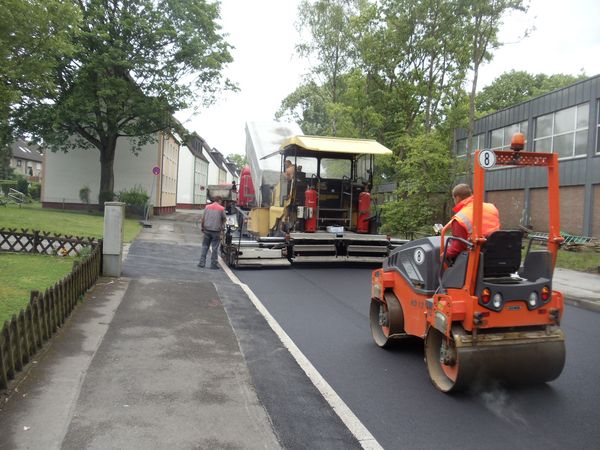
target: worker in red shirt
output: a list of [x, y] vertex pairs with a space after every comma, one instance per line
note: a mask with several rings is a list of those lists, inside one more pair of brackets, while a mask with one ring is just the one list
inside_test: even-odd
[[212, 203], [208, 204], [205, 208], [201, 222], [201, 226], [204, 236], [202, 246], [200, 262], [198, 263], [198, 267], [205, 267], [206, 259], [209, 247], [211, 248], [211, 269], [219, 269], [218, 262], [218, 257], [221, 232], [226, 221], [226, 215], [222, 197], [215, 196]]
[[[453, 211], [454, 215], [451, 219], [451, 228], [452, 236], [469, 240], [473, 230], [473, 197], [471, 189], [467, 184], [459, 184], [453, 188], [452, 194], [455, 204]], [[487, 238], [491, 233], [500, 229], [500, 224], [499, 213], [496, 207], [490, 203], [483, 203], [482, 220], [482, 234]], [[446, 254], [447, 261], [453, 262], [460, 253], [466, 249], [466, 244], [457, 240], [452, 240], [449, 245]]]

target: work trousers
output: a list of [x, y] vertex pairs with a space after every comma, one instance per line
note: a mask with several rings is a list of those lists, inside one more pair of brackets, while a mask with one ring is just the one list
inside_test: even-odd
[[216, 231], [204, 230], [204, 235], [201, 252], [200, 265], [205, 266], [208, 250], [210, 245], [211, 251], [211, 267], [217, 267], [221, 231]]

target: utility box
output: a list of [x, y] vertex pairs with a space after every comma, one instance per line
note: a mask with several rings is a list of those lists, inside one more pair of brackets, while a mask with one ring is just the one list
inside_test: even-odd
[[122, 265], [123, 241], [124, 231], [125, 209], [126, 204], [121, 202], [106, 202], [104, 212], [104, 229], [103, 252], [103, 276], [118, 277], [121, 275]]

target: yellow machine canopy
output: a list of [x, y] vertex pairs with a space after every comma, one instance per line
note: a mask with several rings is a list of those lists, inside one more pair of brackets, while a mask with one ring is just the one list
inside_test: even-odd
[[287, 150], [294, 146], [298, 147], [303, 150], [314, 152], [333, 153], [363, 155], [361, 154], [382, 155], [389, 155], [393, 152], [381, 144], [374, 140], [331, 137], [311, 136], [297, 135], [289, 138], [282, 142], [280, 149], [280, 153], [287, 153]]

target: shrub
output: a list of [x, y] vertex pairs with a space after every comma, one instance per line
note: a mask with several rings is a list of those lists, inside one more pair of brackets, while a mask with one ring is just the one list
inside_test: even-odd
[[40, 200], [41, 192], [41, 183], [37, 183], [33, 182], [29, 187], [29, 194], [33, 200], [39, 201]]
[[149, 197], [145, 190], [141, 186], [137, 185], [131, 189], [127, 191], [123, 191], [119, 192], [117, 196], [118, 200], [126, 204], [127, 206], [126, 210], [128, 216], [143, 217], [146, 204], [147, 204]]
[[80, 189], [79, 193], [79, 197], [82, 202], [88, 205], [89, 205], [90, 201], [90, 194], [91, 190], [87, 185]]
[[14, 180], [0, 180], [0, 187], [5, 196], [6, 195], [7, 195], [10, 189], [10, 188], [15, 189], [17, 188], [17, 182]]
[[20, 175], [17, 179], [17, 185], [16, 190], [26, 195], [28, 194], [29, 184], [29, 183], [25, 177], [21, 176]]
[[145, 190], [141, 186], [137, 185], [127, 191], [122, 191], [117, 194], [118, 200], [125, 203], [129, 206], [145, 206], [149, 198], [149, 197]]

